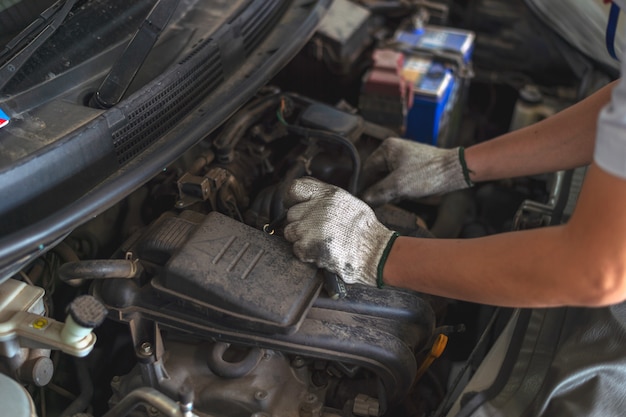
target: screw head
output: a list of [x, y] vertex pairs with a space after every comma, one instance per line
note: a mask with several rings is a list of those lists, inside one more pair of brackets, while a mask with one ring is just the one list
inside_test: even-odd
[[153, 353], [153, 348], [150, 342], [143, 342], [140, 346], [138, 350], [141, 355], [144, 356], [151, 356]]
[[268, 395], [267, 391], [261, 390], [257, 391], [256, 391], [254, 395], [254, 398], [259, 401], [264, 400], [268, 397]]

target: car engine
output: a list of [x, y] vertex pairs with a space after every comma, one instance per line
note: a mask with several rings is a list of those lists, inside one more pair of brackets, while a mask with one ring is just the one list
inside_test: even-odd
[[[311, 176], [344, 188], [357, 197], [366, 185], [361, 175], [362, 162], [388, 137], [403, 137], [442, 147], [467, 146], [543, 119], [584, 97], [616, 76], [616, 67], [586, 55], [547, 24], [542, 2], [465, 1], [335, 1], [314, 35], [295, 57], [221, 125], [118, 203], [77, 228], [0, 285], [0, 403], [15, 416], [94, 416], [307, 417], [442, 416], [463, 374], [476, 368], [490, 341], [480, 336], [494, 332], [507, 313], [491, 321], [495, 309], [389, 287], [381, 289], [343, 283], [336, 277], [296, 259], [282, 234], [285, 192], [295, 178]], [[375, 208], [378, 219], [401, 234], [429, 238], [467, 238], [557, 223], [571, 215], [568, 197], [581, 172], [575, 171], [480, 184], [473, 189]]]

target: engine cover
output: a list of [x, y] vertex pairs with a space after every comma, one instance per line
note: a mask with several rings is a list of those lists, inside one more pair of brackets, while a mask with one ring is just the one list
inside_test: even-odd
[[211, 212], [188, 240], [169, 261], [160, 277], [152, 282], [156, 289], [167, 294], [200, 306], [215, 317], [227, 322], [231, 326], [268, 333], [291, 333], [296, 330], [321, 287], [321, 280], [314, 266], [300, 262], [294, 257], [285, 240], [245, 225], [217, 212]]

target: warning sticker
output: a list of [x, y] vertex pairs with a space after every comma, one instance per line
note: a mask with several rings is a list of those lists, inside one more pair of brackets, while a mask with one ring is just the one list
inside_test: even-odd
[[1, 128], [5, 126], [9, 123], [10, 119], [10, 118], [5, 112], [0, 109], [0, 128]]

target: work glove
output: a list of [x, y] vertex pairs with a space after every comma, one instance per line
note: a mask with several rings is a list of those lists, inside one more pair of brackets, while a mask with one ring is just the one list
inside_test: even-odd
[[391, 247], [397, 236], [395, 232], [388, 229], [378, 221], [372, 209], [362, 201], [354, 197], [343, 189], [307, 177], [295, 180], [287, 191], [284, 202], [288, 208], [284, 237], [293, 244], [293, 252], [301, 261], [314, 263], [319, 267], [336, 274], [348, 284], [359, 283], [382, 287], [382, 270]]
[[383, 179], [375, 183], [365, 190], [361, 197], [364, 201], [373, 206], [377, 206], [406, 199], [417, 199], [425, 196], [444, 193], [468, 187], [472, 185], [464, 158], [464, 148], [444, 149], [399, 138], [388, 138], [374, 151], [366, 161], [363, 168], [363, 177], [366, 184], [371, 183], [373, 179], [386, 175]]

